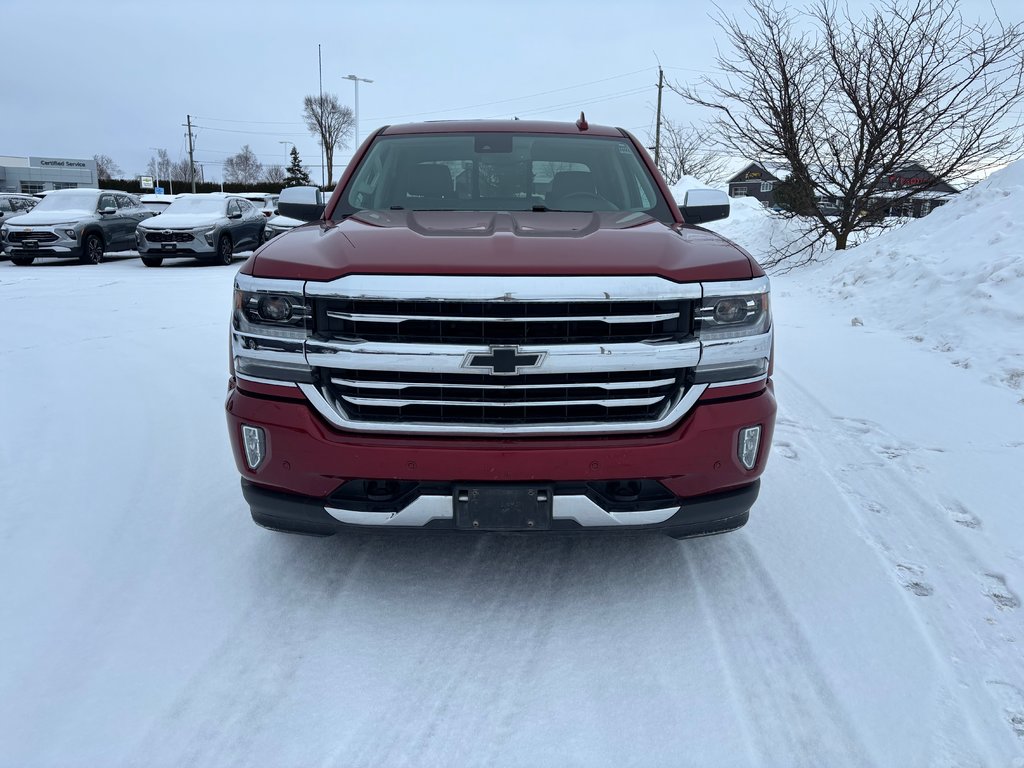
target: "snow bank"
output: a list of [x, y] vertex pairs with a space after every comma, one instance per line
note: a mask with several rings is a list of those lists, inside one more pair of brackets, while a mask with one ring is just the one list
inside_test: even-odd
[[1024, 207], [1024, 161], [1019, 161], [998, 172], [924, 218], [913, 220], [847, 251], [837, 253], [820, 266], [801, 271], [795, 281], [849, 307], [850, 314], [868, 327], [888, 327], [946, 356], [953, 365], [981, 370], [987, 382], [1024, 391], [1024, 228], [1020, 220]]

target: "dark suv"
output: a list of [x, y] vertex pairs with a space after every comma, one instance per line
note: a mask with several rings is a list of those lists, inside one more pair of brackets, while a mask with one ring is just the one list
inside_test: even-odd
[[136, 196], [117, 191], [79, 188], [52, 191], [29, 212], [5, 220], [0, 230], [0, 243], [15, 265], [28, 266], [38, 257], [77, 257], [81, 263], [98, 264], [106, 253], [135, 249], [135, 230], [140, 221], [153, 215], [152, 211], [146, 210]]

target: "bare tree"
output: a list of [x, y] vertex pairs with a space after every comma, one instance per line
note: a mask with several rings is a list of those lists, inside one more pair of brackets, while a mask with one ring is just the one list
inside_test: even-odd
[[175, 162], [171, 162], [169, 168], [169, 178], [175, 181], [183, 182], [191, 180], [189, 162], [187, 158]]
[[279, 165], [268, 165], [264, 171], [264, 181], [273, 186], [283, 186], [287, 175], [283, 166]]
[[[831, 0], [815, 0], [804, 13], [776, 5], [774, 0], [749, 0], [747, 18], [737, 20], [722, 13], [716, 21], [733, 49], [716, 58], [725, 78], [704, 77], [698, 86], [672, 86], [687, 100], [714, 110], [713, 132], [724, 151], [759, 161], [777, 161], [788, 165], [797, 188], [839, 202], [839, 216], [828, 216], [815, 206], [797, 249], [779, 251], [774, 261], [802, 262], [832, 242], [838, 251], [855, 242], [850, 237], [876, 224], [884, 211], [944, 182], [958, 183], [1019, 157], [1024, 146], [1018, 108], [1024, 98], [1024, 27], [1000, 22], [967, 22], [960, 13], [958, 0], [885, 0], [858, 18]], [[931, 171], [894, 191], [891, 179], [913, 163]]]
[[224, 162], [223, 168], [224, 180], [229, 183], [252, 184], [258, 182], [263, 176], [264, 171], [263, 166], [247, 143], [241, 148], [240, 152], [227, 158]]
[[97, 178], [105, 180], [121, 176], [122, 170], [111, 157], [104, 154], [97, 154], [92, 157], [97, 167]]
[[172, 163], [169, 157], [167, 150], [161, 148], [157, 150], [157, 156], [150, 158], [147, 167], [147, 174], [153, 176], [158, 180], [162, 180], [166, 181], [172, 179], [171, 169]]
[[308, 130], [320, 143], [324, 151], [327, 174], [327, 186], [333, 186], [333, 160], [335, 147], [348, 145], [344, 142], [353, 130], [354, 117], [350, 107], [342, 105], [335, 94], [326, 94], [305, 96], [303, 116]]
[[706, 132], [691, 126], [685, 126], [667, 119], [662, 119], [658, 165], [659, 170], [669, 185], [674, 185], [684, 176], [692, 176], [705, 183], [712, 183], [721, 180], [725, 172], [725, 159], [722, 153], [714, 147]]

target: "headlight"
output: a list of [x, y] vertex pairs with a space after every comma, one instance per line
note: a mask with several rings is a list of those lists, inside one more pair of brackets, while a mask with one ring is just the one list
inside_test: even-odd
[[715, 289], [713, 284], [705, 284], [705, 295], [695, 317], [697, 334], [702, 341], [748, 336], [766, 333], [770, 326], [770, 303], [767, 283], [765, 278], [764, 291], [735, 295], [709, 295], [707, 290], [734, 290], [737, 284], [731, 283], [723, 289]]
[[696, 336], [701, 342], [701, 360], [695, 372], [695, 383], [705, 383], [719, 386], [760, 379], [767, 375], [772, 341], [772, 328], [770, 308], [770, 288], [767, 276], [753, 280], [703, 284], [703, 297], [694, 315]]
[[312, 382], [312, 372], [305, 359], [304, 343], [312, 328], [312, 312], [303, 295], [301, 281], [265, 280], [239, 274], [235, 281], [232, 342], [232, 352], [236, 373], [243, 377], [290, 382]]
[[235, 307], [235, 321], [237, 329], [286, 337], [305, 338], [307, 321], [312, 315], [301, 294], [241, 290], [237, 286], [234, 293]]
[[214, 234], [217, 228], [213, 227], [202, 227], [194, 230], [194, 236], [197, 240], [201, 237], [204, 238], [208, 245], [214, 245]]

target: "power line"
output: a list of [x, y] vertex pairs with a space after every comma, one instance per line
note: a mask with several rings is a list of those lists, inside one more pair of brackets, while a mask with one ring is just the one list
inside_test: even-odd
[[[649, 86], [642, 87], [590, 99], [581, 100], [538, 108], [529, 109], [515, 112], [518, 115], [527, 115], [552, 111], [598, 103], [645, 92], [649, 89]], [[490, 117], [501, 117], [504, 115], [494, 115]]]
[[[402, 118], [466, 111], [483, 107], [511, 103], [590, 86], [647, 72], [649, 67], [585, 82], [525, 95], [464, 106], [409, 113], [367, 118], [372, 121], [384, 121]], [[305, 122], [289, 121], [265, 121], [196, 116], [197, 120], [245, 125], [264, 125], [305, 126]], [[309, 132], [287, 132], [248, 130], [194, 125], [197, 128], [221, 132], [257, 135], [288, 136], [306, 136]], [[642, 88], [601, 97], [541, 108], [534, 108], [520, 114], [527, 114], [581, 104], [595, 103], [599, 101], [639, 92], [646, 89]]]
[[251, 131], [236, 129], [230, 129], [207, 126], [201, 126], [193, 124], [194, 128], [220, 132], [234, 133], [256, 135], [281, 136], [305, 136], [310, 134], [307, 132], [289, 132], [267, 131]]
[[587, 82], [522, 96], [465, 106], [379, 117], [368, 118], [366, 119], [380, 121], [425, 115], [440, 114], [459, 111], [465, 111], [482, 107], [504, 104], [566, 91], [623, 78], [646, 72], [649, 68], [642, 69]]
[[204, 120], [216, 122], [222, 122], [246, 124], [261, 125], [295, 125], [304, 126], [305, 122], [283, 121], [266, 121], [244, 120], [230, 119], [209, 117], [197, 116], [196, 120]]

